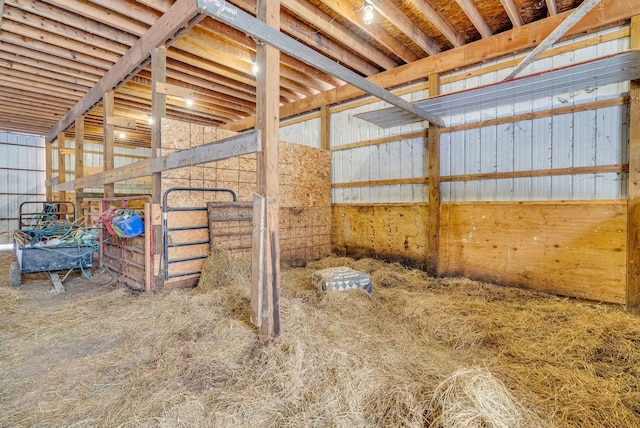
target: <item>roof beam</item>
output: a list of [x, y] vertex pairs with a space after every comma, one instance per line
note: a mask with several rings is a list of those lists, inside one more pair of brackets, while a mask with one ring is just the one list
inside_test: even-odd
[[[434, 56], [427, 57], [413, 63], [400, 66], [395, 69], [382, 72], [369, 78], [373, 82], [385, 88], [391, 88], [423, 79], [428, 75], [436, 73], [444, 73], [503, 57], [515, 51], [522, 51], [535, 48], [535, 41], [542, 39], [561, 23], [570, 12], [564, 12], [557, 15], [533, 22], [522, 28], [515, 28], [495, 35], [487, 39], [483, 39], [446, 51]], [[595, 8], [582, 20], [566, 33], [570, 35], [575, 35], [621, 21], [640, 13], [640, 6], [635, 2], [623, 2], [616, 0], [603, 0], [601, 4]], [[282, 106], [280, 113], [282, 119], [311, 111], [320, 107], [346, 101], [363, 95], [363, 91], [349, 85], [345, 85], [303, 100]], [[251, 128], [255, 125], [255, 115], [236, 122], [223, 125], [224, 129], [239, 131]]]
[[4, 6], [5, 0], [0, 0], [0, 26], [2, 23], [2, 18]]
[[[465, 40], [436, 10], [431, 4], [424, 0], [411, 0], [410, 3], [413, 3], [450, 42], [455, 47], [465, 44]], [[383, 2], [386, 4], [390, 2]]]
[[[399, 8], [389, 1], [372, 1], [371, 3], [375, 9], [393, 25], [399, 29], [403, 33], [425, 52], [430, 55], [434, 55], [442, 49], [405, 15]], [[424, 1], [414, 1], [418, 7], [422, 8]], [[439, 22], [446, 27], [446, 23], [438, 16]], [[423, 13], [428, 14], [424, 9]], [[431, 9], [430, 10], [435, 13], [435, 10]], [[437, 23], [433, 23], [439, 28]], [[458, 36], [454, 39], [458, 41]], [[450, 32], [455, 34], [453, 31]]]
[[576, 24], [596, 5], [601, 1], [599, 0], [585, 0], [578, 8], [574, 9], [572, 13], [555, 29], [532, 51], [515, 67], [504, 80], [509, 80], [514, 78], [541, 54], [550, 47], [571, 28]]
[[[489, 26], [484, 18], [480, 13], [472, 1], [473, 0], [456, 0], [457, 3], [473, 24], [483, 38], [489, 37], [493, 35], [493, 31]], [[554, 1], [552, 0], [546, 0], [549, 1]]]
[[198, 0], [198, 6], [207, 14], [213, 18], [226, 23], [257, 38], [302, 61], [315, 66], [321, 70], [333, 75], [358, 88], [429, 122], [437, 126], [444, 126], [443, 120], [421, 109], [417, 109], [413, 104], [397, 96], [344, 67], [330, 60], [308, 47], [283, 34], [234, 6], [229, 4], [223, 3], [218, 0]]
[[318, 9], [305, 0], [281, 0], [281, 5], [303, 19], [309, 22], [322, 31], [330, 35], [342, 43], [352, 48], [362, 56], [372, 61], [384, 69], [390, 69], [395, 68], [398, 64], [386, 55], [381, 52], [370, 44], [358, 38], [350, 31], [343, 26], [336, 23], [334, 19]]
[[521, 27], [524, 23], [520, 14], [516, 6], [512, 0], [500, 0], [500, 1], [513, 25], [514, 28]]
[[180, 34], [189, 29], [203, 17], [197, 12], [195, 0], [177, 0], [171, 8], [163, 15], [157, 21], [138, 41], [129, 51], [125, 53], [115, 65], [107, 71], [96, 85], [75, 105], [68, 112], [63, 119], [50, 130], [45, 139], [46, 143], [50, 143], [56, 138], [58, 133], [63, 131], [75, 122], [75, 118], [85, 113], [101, 101], [105, 91], [115, 88], [132, 76], [136, 74], [148, 60], [150, 50], [163, 43], [172, 42]]
[[396, 39], [392, 37], [385, 30], [374, 23], [370, 25], [366, 25], [362, 22], [362, 18], [353, 11], [353, 5], [349, 2], [345, 0], [322, 0], [323, 4], [335, 11], [338, 14], [349, 21], [354, 25], [367, 34], [391, 52], [399, 57], [404, 61], [408, 63], [418, 60], [418, 56]]
[[545, 0], [546, 2], [548, 12], [550, 16], [556, 15], [557, 13], [557, 5], [555, 0]]

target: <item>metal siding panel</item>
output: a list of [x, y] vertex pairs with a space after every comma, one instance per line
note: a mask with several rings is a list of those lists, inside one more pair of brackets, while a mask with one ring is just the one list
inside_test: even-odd
[[[573, 166], [573, 123], [570, 119], [572, 115], [552, 116], [552, 168], [565, 168]], [[562, 176], [552, 176], [552, 192], [551, 199], [556, 200], [568, 200], [572, 199], [572, 177], [564, 175]]]
[[[594, 166], [596, 154], [595, 132], [595, 124], [596, 122], [595, 111], [592, 110], [588, 111], [577, 112], [573, 114], [574, 130], [573, 136], [574, 140], [574, 161], [573, 163], [575, 167], [588, 166]], [[574, 180], [573, 187], [573, 194], [574, 198], [579, 200], [584, 199], [590, 200], [595, 198], [595, 173], [578, 177]]]
[[[526, 171], [532, 169], [532, 159], [533, 153], [531, 120], [523, 121], [517, 123], [514, 130], [514, 158], [513, 162], [514, 171]], [[519, 178], [513, 180], [513, 200], [530, 200], [532, 195], [532, 178]]]

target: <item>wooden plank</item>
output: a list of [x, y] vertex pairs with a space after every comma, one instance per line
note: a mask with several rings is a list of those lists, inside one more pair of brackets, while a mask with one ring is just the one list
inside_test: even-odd
[[366, 181], [350, 182], [332, 183], [331, 186], [333, 188], [341, 188], [362, 187], [379, 186], [390, 185], [413, 184], [425, 184], [428, 182], [428, 178], [424, 177], [417, 177], [415, 178], [395, 179], [373, 180]]
[[[262, 323], [259, 327], [259, 334], [263, 339], [279, 335], [279, 308], [276, 304], [279, 300], [280, 280], [279, 209], [278, 205], [279, 171], [279, 63], [280, 53], [275, 46], [268, 44], [257, 44], [257, 61], [261, 69], [257, 77], [257, 108], [258, 128], [261, 132], [262, 151], [257, 155], [257, 191], [266, 198], [265, 228], [264, 281], [261, 310]], [[238, 15], [249, 19], [245, 20], [246, 25], [254, 25], [269, 33], [280, 34], [280, 0], [257, 0], [257, 20], [237, 9]], [[227, 9], [223, 6], [218, 12], [224, 14]]]
[[612, 165], [593, 166], [579, 167], [555, 168], [550, 169], [504, 172], [471, 174], [448, 176], [441, 177], [440, 182], [446, 182], [468, 181], [477, 180], [488, 180], [514, 178], [539, 177], [569, 175], [607, 173], [620, 173], [627, 172], [630, 168], [625, 164], [616, 164]]
[[493, 33], [493, 32], [482, 15], [478, 10], [471, 0], [456, 0], [457, 3], [467, 16], [474, 25], [483, 38], [490, 37]]
[[57, 272], [50, 272], [49, 274], [55, 289], [56, 294], [62, 294], [66, 292]]
[[[626, 310], [638, 311], [640, 307], [640, 187], [640, 81], [631, 81], [630, 94], [631, 99], [630, 108], [629, 143], [629, 167], [627, 216], [628, 214], [627, 233], [627, 281], [625, 297]], [[640, 15], [635, 15], [631, 21], [631, 29], [630, 48], [640, 48]]]
[[52, 186], [54, 185], [51, 181], [53, 176], [52, 165], [52, 145], [52, 143], [45, 144], [45, 173], [46, 199], [49, 200], [53, 200], [53, 191]]
[[444, 275], [464, 276], [470, 278], [499, 284], [522, 287], [540, 291], [604, 302], [623, 304], [625, 299], [626, 267], [626, 205], [623, 200], [593, 203], [584, 200], [577, 203], [565, 203], [561, 201], [506, 203], [444, 203], [442, 207], [441, 254], [441, 270]]
[[[103, 99], [103, 167], [105, 171], [109, 171], [113, 170], [115, 164], [114, 155], [114, 131], [115, 133], [114, 125], [108, 122], [108, 117], [113, 116], [114, 114], [114, 90], [109, 90], [105, 92]], [[105, 198], [110, 198], [115, 196], [115, 187], [113, 182], [105, 182], [103, 183], [104, 194]]]
[[546, 2], [547, 8], [549, 15], [556, 15], [557, 13], [557, 7], [556, 0], [545, 0]]
[[310, 48], [271, 27], [263, 22], [257, 20], [247, 13], [228, 3], [211, 0], [198, 0], [199, 6], [211, 17], [221, 21], [266, 43], [295, 58], [343, 80], [358, 88], [414, 115], [430, 122], [437, 126], [444, 126], [443, 120], [421, 109], [416, 108], [413, 104], [384, 89], [347, 68], [329, 59]]
[[334, 151], [347, 150], [355, 148], [382, 144], [390, 142], [407, 140], [417, 138], [421, 138], [425, 136], [424, 131], [414, 132], [394, 135], [386, 137], [346, 144], [341, 145], [332, 147], [331, 150]]
[[46, 142], [51, 142], [59, 132], [63, 131], [69, 127], [77, 117], [87, 112], [101, 100], [105, 91], [115, 88], [124, 83], [148, 62], [149, 52], [164, 43], [171, 43], [182, 33], [187, 31], [199, 21], [204, 16], [198, 13], [195, 0], [177, 0], [166, 13], [161, 16], [120, 59], [117, 63], [106, 72], [97, 84], [88, 91], [85, 96], [68, 111], [65, 115], [49, 132], [45, 137]]
[[330, 121], [330, 110], [327, 105], [323, 105], [320, 110], [320, 148], [324, 150], [330, 150], [331, 148], [330, 139], [331, 135], [330, 128], [331, 130]]
[[260, 131], [250, 131], [236, 136], [193, 147], [189, 149], [171, 153], [163, 157], [152, 160], [152, 173], [188, 166], [201, 164], [217, 160], [221, 160], [236, 156], [258, 152], [260, 149]]
[[261, 195], [254, 192], [253, 207], [252, 236], [252, 271], [251, 294], [251, 320], [254, 325], [260, 327], [262, 323], [262, 312], [264, 291], [265, 271], [264, 261], [265, 261], [266, 226], [265, 222], [266, 212], [266, 199]]
[[66, 143], [65, 134], [62, 132], [58, 134], [57, 140], [59, 149], [58, 152], [58, 199], [64, 201], [66, 200], [66, 191], [59, 185], [66, 183], [66, 158], [60, 149], [65, 147]]
[[[425, 163], [428, 180], [428, 200], [429, 204], [428, 233], [427, 241], [428, 245], [428, 256], [426, 260], [426, 270], [429, 275], [438, 276], [439, 272], [440, 221], [440, 206], [441, 202], [440, 185], [441, 180], [440, 171], [440, 129], [435, 127], [429, 127], [427, 134], [427, 146], [425, 151], [427, 158]], [[436, 74], [429, 76], [429, 97], [440, 95], [440, 82], [439, 75]]]
[[250, 131], [213, 142], [170, 154], [163, 157], [146, 159], [127, 165], [84, 177], [80, 179], [69, 182], [63, 184], [63, 190], [72, 190], [77, 188], [101, 186], [101, 185], [151, 176], [152, 174], [189, 165], [194, 165], [226, 159], [232, 157], [255, 152], [260, 150], [260, 131]]
[[[166, 115], [166, 96], [158, 91], [158, 85], [163, 84], [166, 80], [166, 48], [162, 47], [156, 47], [151, 51], [152, 99], [151, 115], [152, 119], [151, 130], [151, 158], [160, 158], [162, 155], [162, 122]], [[152, 173], [152, 190], [151, 195], [153, 203], [160, 203], [162, 196], [161, 172]]]
[[509, 80], [514, 78], [545, 51], [549, 48], [567, 32], [571, 28], [576, 24], [594, 7], [602, 0], [585, 0], [555, 29], [534, 49], [515, 67], [504, 80]]
[[[489, 38], [483, 39], [421, 59], [369, 77], [372, 82], [384, 88], [390, 88], [421, 80], [427, 75], [436, 73], [441, 74], [500, 58], [515, 52], [520, 52], [534, 47], [568, 16], [570, 12], [565, 12], [528, 24], [524, 27], [517, 28], [497, 34]], [[640, 12], [640, 6], [635, 2], [625, 2], [614, 0], [602, 0], [601, 4], [597, 6], [565, 34], [569, 36], [578, 35], [628, 18]], [[343, 102], [363, 95], [364, 91], [349, 85], [344, 85], [333, 90], [328, 91], [282, 106], [279, 113], [282, 118], [293, 116], [319, 108], [324, 104], [333, 104]], [[221, 126], [226, 129], [238, 131], [254, 127], [256, 116], [251, 116], [244, 119]]]
[[188, 88], [162, 82], [156, 82], [156, 91], [160, 94], [169, 95], [183, 98], [188, 99], [193, 99], [194, 95], [194, 91]]
[[357, 205], [332, 205], [331, 210], [331, 246], [334, 253], [357, 257], [373, 256], [402, 262], [415, 267], [424, 268], [428, 255], [427, 251], [428, 247], [427, 239], [428, 233], [428, 206], [424, 204], [383, 204], [379, 205], [365, 204]]
[[135, 119], [127, 118], [129, 117], [115, 116], [109, 116], [105, 118], [108, 125], [112, 125], [116, 127], [131, 128], [136, 128], [137, 126]]
[[513, 0], [500, 0], [500, 1], [504, 8], [509, 18], [512, 23], [513, 27], [521, 27], [524, 23], [516, 5]]
[[509, 123], [513, 123], [517, 122], [573, 113], [610, 107], [628, 104], [630, 100], [628, 96], [614, 98], [556, 108], [531, 112], [493, 119], [484, 120], [477, 122], [471, 122], [464, 124], [441, 128], [441, 133], [456, 132]]
[[[74, 153], [75, 163], [75, 179], [84, 177], [84, 136], [85, 132], [84, 125], [84, 116], [79, 116], [75, 121], [75, 149]], [[85, 208], [83, 203], [83, 199], [80, 195], [83, 193], [84, 189], [80, 188], [76, 192], [75, 196], [76, 200], [76, 208], [78, 212], [77, 217], [81, 219], [85, 219]]]

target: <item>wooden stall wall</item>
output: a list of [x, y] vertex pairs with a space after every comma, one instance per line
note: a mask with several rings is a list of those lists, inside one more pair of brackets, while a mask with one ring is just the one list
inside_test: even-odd
[[332, 209], [332, 251], [339, 255], [346, 255], [354, 257], [379, 257], [392, 261], [396, 261], [419, 268], [424, 268], [427, 255], [427, 236], [428, 204], [395, 204], [393, 205], [334, 205]]
[[[329, 255], [331, 250], [330, 230], [331, 226], [331, 152], [296, 144], [281, 142], [279, 147], [280, 153], [279, 177], [280, 231], [281, 260], [285, 263], [295, 265]], [[209, 188], [223, 188], [233, 190], [241, 202], [251, 202], [256, 188], [256, 154], [248, 154], [202, 165], [186, 167], [162, 172], [162, 192], [174, 187]], [[230, 131], [166, 119], [162, 121], [162, 155], [221, 139], [235, 134]], [[169, 206], [180, 207], [207, 207], [208, 202], [222, 202], [231, 200], [228, 194], [214, 194], [198, 191], [170, 193]], [[208, 211], [195, 212], [180, 212], [168, 213], [168, 227], [208, 225]], [[169, 252], [170, 258], [187, 257], [209, 254], [209, 244], [189, 247], [171, 248]], [[204, 229], [181, 232], [171, 238], [177, 242], [209, 240], [209, 231]], [[185, 271], [200, 270], [204, 260], [196, 260], [175, 265], [174, 271]]]
[[626, 205], [625, 201], [603, 201], [492, 203], [447, 203], [442, 205], [440, 260], [440, 273], [444, 275], [462, 276], [494, 283], [517, 286], [562, 295], [606, 302], [623, 304], [625, 300], [626, 268]]

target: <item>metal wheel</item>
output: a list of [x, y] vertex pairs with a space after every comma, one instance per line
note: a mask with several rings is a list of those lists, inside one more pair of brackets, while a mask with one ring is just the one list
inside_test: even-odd
[[12, 287], [20, 287], [21, 285], [21, 269], [19, 264], [18, 261], [13, 261], [10, 266], [9, 277], [9, 285]]

